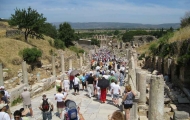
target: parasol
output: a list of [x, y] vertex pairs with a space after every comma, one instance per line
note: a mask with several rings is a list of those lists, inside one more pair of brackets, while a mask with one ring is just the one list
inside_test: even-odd
[[102, 88], [106, 88], [109, 87], [110, 83], [109, 85], [109, 81], [104, 78], [103, 78], [99, 80], [98, 81], [98, 87]]
[[71, 70], [70, 76], [75, 76], [75, 75], [80, 73], [80, 71], [78, 70], [73, 70], [72, 72]]

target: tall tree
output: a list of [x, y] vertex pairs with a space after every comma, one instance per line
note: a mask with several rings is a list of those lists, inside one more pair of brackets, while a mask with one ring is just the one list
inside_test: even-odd
[[57, 31], [56, 26], [55, 26], [50, 23], [45, 23], [43, 28], [42, 29], [42, 33], [55, 39], [56, 37], [57, 39]]
[[180, 24], [182, 28], [187, 26], [190, 25], [190, 11], [189, 11], [185, 13], [184, 17], [181, 18], [181, 24]]
[[16, 7], [15, 12], [14, 14], [11, 14], [11, 19], [10, 17], [9, 24], [12, 26], [18, 26], [18, 29], [23, 30], [24, 30], [25, 40], [27, 43], [28, 41], [28, 35], [32, 35], [37, 37], [38, 38], [43, 38], [42, 32], [41, 28], [42, 28], [46, 20], [45, 16], [44, 18], [43, 15], [44, 14], [40, 14], [35, 10], [30, 7], [27, 10], [23, 9], [17, 9]]
[[73, 41], [75, 37], [74, 36], [74, 30], [72, 29], [70, 24], [66, 22], [63, 23], [59, 25], [59, 31], [58, 29], [59, 33], [59, 39], [63, 41], [64, 42], [66, 47], [70, 47], [68, 46], [73, 45], [72, 41]]

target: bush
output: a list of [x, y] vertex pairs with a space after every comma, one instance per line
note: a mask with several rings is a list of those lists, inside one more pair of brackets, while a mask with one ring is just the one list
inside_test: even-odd
[[150, 45], [149, 48], [149, 49], [153, 55], [156, 55], [157, 53], [157, 45], [158, 44], [154, 43]]
[[24, 50], [20, 51], [21, 56], [22, 54], [23, 60], [24, 60], [28, 63], [30, 64], [31, 63], [37, 62], [39, 57], [43, 56], [42, 55], [42, 52], [36, 48], [25, 48]]
[[84, 50], [80, 48], [78, 48], [74, 46], [71, 46], [68, 48], [78, 54], [79, 53], [84, 53]]
[[54, 42], [54, 47], [58, 49], [63, 49], [64, 50], [65, 49], [65, 45], [63, 41], [59, 39], [55, 39]]

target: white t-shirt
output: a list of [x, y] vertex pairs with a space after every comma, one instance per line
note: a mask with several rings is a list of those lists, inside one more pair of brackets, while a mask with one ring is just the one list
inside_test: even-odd
[[68, 87], [70, 85], [70, 81], [68, 80], [64, 80], [63, 83], [64, 87]]
[[116, 83], [113, 87], [113, 94], [119, 94], [120, 86], [117, 84]]
[[110, 84], [110, 87], [112, 91], [114, 85], [116, 84], [114, 82]]
[[0, 120], [10, 120], [10, 116], [6, 113], [4, 112], [0, 112]]
[[61, 93], [57, 93], [55, 96], [56, 99], [57, 97], [56, 101], [57, 99], [57, 102], [62, 102], [64, 100], [62, 99], [66, 97]]
[[78, 85], [80, 81], [79, 78], [75, 77], [73, 81], [74, 83], [74, 85]]

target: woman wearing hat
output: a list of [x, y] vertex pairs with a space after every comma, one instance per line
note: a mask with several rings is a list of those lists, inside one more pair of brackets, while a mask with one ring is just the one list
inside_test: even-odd
[[64, 78], [65, 79], [61, 81], [61, 86], [63, 91], [65, 91], [68, 95], [70, 84], [70, 82], [67, 75], [65, 75]]
[[7, 104], [1, 103], [0, 106], [0, 120], [10, 120], [10, 118], [9, 114], [6, 113], [7, 108]]

